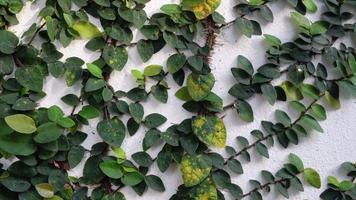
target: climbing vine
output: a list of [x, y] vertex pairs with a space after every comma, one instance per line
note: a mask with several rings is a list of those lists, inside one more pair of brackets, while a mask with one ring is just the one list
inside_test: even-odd
[[[8, 167], [0, 163], [0, 199], [36, 200], [41, 199], [59, 200], [80, 199], [104, 200], [109, 199], [126, 199], [121, 191], [122, 187], [130, 187], [140, 196], [150, 189], [163, 193], [170, 186], [149, 169], [155, 164], [163, 174], [173, 165], [180, 171], [183, 182], [170, 199], [220, 200], [224, 198], [261, 200], [272, 188], [285, 198], [289, 198], [292, 190], [302, 192], [306, 185], [316, 188], [322, 187], [322, 179], [315, 168], [305, 167], [301, 158], [295, 154], [289, 154], [287, 162], [274, 172], [261, 170], [262, 180], [250, 178], [251, 190], [245, 191], [237, 184], [232, 182], [231, 176], [242, 174], [247, 170], [243, 165], [253, 159], [252, 149], [262, 157], [269, 158], [269, 150], [277, 143], [285, 148], [299, 144], [301, 139], [314, 131], [324, 132], [319, 122], [327, 119], [327, 110], [321, 102], [325, 101], [329, 107], [338, 109], [341, 105], [340, 91], [356, 97], [356, 53], [354, 47], [356, 36], [355, 12], [356, 2], [352, 0], [323, 0], [321, 9], [313, 0], [238, 0], [234, 6], [235, 18], [231, 21], [226, 21], [223, 15], [215, 10], [221, 5], [221, 0], [183, 0], [175, 4], [162, 5], [159, 11], [149, 16], [145, 11], [146, 0], [37, 0], [44, 5], [35, 16], [34, 22], [20, 37], [11, 32], [11, 26], [19, 23], [16, 16], [26, 4], [38, 5], [30, 1], [14, 0], [0, 0], [0, 162], [10, 163]], [[242, 54], [237, 56], [237, 66], [231, 69], [231, 76], [236, 80], [227, 93], [235, 100], [227, 102], [213, 91], [216, 80], [211, 66], [215, 47], [218, 43], [217, 38], [223, 31], [229, 31], [230, 26], [234, 27], [241, 36], [262, 38], [267, 47], [265, 54], [266, 63], [258, 67]], [[272, 107], [278, 101], [287, 102], [289, 110], [275, 109], [275, 120], [262, 120], [259, 127], [251, 131], [252, 141], [238, 134], [236, 146], [226, 146], [230, 130], [226, 129], [224, 118], [227, 114], [235, 114], [237, 119], [249, 122], [255, 121], [255, 111], [249, 102], [255, 95], [261, 95]], [[129, 60], [129, 50], [135, 49], [143, 63], [147, 62], [157, 53], [168, 47], [175, 53], [166, 56], [166, 66], [151, 64], [142, 69], [129, 69], [136, 86], [116, 91], [116, 85], [112, 85], [112, 74], [122, 72]], [[263, 24], [274, 22], [271, 4], [284, 4], [293, 10], [290, 14], [290, 20], [295, 26], [296, 33], [292, 41], [282, 41], [275, 36], [263, 33]], [[355, 164], [348, 162], [342, 165], [352, 179], [341, 181], [334, 177], [328, 177], [328, 187], [319, 197], [323, 199], [356, 199], [355, 188]], [[68, 115], [57, 104], [46, 108], [39, 106], [40, 100], [47, 96], [44, 87], [48, 76], [63, 80], [68, 87], [81, 88], [79, 94], [66, 94], [60, 100], [72, 110]], [[147, 113], [145, 106], [148, 101], [165, 104], [170, 103], [170, 98], [176, 98], [183, 102], [182, 108], [189, 113], [187, 118], [164, 129], [160, 126], [171, 121], [158, 109], [153, 113]], [[99, 58], [89, 63], [78, 57], [64, 58], [58, 47], [68, 47], [76, 39], [86, 40], [85, 50], [97, 53]], [[128, 157], [122, 146], [125, 139], [139, 133], [140, 127], [145, 130], [141, 149]], [[101, 140], [89, 149], [83, 144], [89, 134], [96, 134]], [[69, 171], [77, 167], [84, 162], [82, 175], [77, 177], [70, 176]], [[323, 9], [318, 20], [310, 20], [306, 16], [319, 10]], [[155, 157], [147, 152], [152, 148], [158, 149], [159, 153]], [[86, 126], [96, 127], [93, 133], [84, 132]], [[134, 30], [143, 35], [140, 39], [134, 40]], [[173, 87], [179, 87], [174, 96], [168, 94]], [[225, 148], [226, 153], [217, 153], [216, 148]], [[168, 79], [174, 79], [174, 85], [168, 85]]]

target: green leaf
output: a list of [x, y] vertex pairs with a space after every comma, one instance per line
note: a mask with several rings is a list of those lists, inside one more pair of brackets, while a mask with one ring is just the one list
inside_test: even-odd
[[259, 142], [260, 143], [257, 143], [255, 147], [257, 152], [261, 155], [267, 158], [269, 158], [269, 155], [267, 147], [263, 143]]
[[64, 115], [63, 111], [58, 106], [54, 105], [49, 108], [47, 112], [48, 118], [50, 120], [53, 122], [56, 122], [60, 120]]
[[310, 21], [304, 16], [298, 12], [292, 12], [291, 15], [293, 23], [299, 27], [303, 28], [305, 31], [305, 29], [308, 30], [310, 29]]
[[59, 0], [57, 1], [59, 5], [63, 10], [65, 12], [66, 12], [70, 11], [71, 7], [71, 0]]
[[254, 117], [252, 108], [249, 103], [243, 100], [240, 100], [239, 98], [238, 103], [238, 108], [237, 112], [238, 112], [240, 118], [245, 121], [248, 122], [252, 122], [254, 119]]
[[315, 117], [321, 120], [326, 120], [327, 116], [326, 118], [326, 112], [323, 106], [319, 104], [315, 104], [311, 106], [312, 113], [313, 113]]
[[183, 54], [172, 54], [167, 60], [167, 68], [169, 73], [173, 74], [179, 71], [185, 65], [186, 61], [186, 56]]
[[161, 115], [157, 113], [152, 113], [154, 114], [149, 114], [149, 115], [145, 117], [144, 125], [149, 128], [155, 128], [161, 125], [167, 121], [167, 118], [162, 115]]
[[203, 57], [201, 56], [190, 56], [187, 60], [187, 61], [191, 67], [197, 71], [201, 71], [203, 67]]
[[125, 196], [120, 192], [116, 192], [114, 193], [105, 195], [101, 200], [126, 200]]
[[54, 193], [54, 189], [53, 189], [52, 185], [51, 185], [48, 183], [39, 183], [41, 184], [36, 184], [35, 187], [36, 190], [41, 197], [45, 198], [49, 198], [53, 197]]
[[153, 76], [157, 75], [162, 71], [163, 67], [164, 66], [158, 65], [150, 65], [146, 67], [145, 68], [143, 74], [143, 75], [148, 76]]
[[121, 120], [117, 118], [113, 118], [115, 119], [105, 120], [104, 120], [98, 123], [97, 128], [98, 133], [101, 138], [107, 143], [112, 146], [117, 147], [121, 146], [125, 136], [125, 126]]
[[107, 160], [109, 161], [101, 162], [99, 166], [102, 172], [107, 176], [114, 179], [118, 179], [122, 177], [124, 173], [123, 174], [122, 167], [121, 168], [120, 164], [113, 160]]
[[129, 111], [134, 120], [138, 123], [140, 123], [142, 120], [144, 113], [144, 109], [142, 105], [138, 103], [131, 103], [129, 106]]
[[[76, 167], [81, 161], [82, 160], [84, 156], [85, 150], [82, 146], [74, 146], [69, 150], [68, 155], [68, 159], [69, 167], [72, 168]], [[74, 134], [76, 134], [75, 132]]]
[[10, 75], [13, 71], [15, 67], [15, 62], [13, 58], [13, 56], [7, 55], [0, 55], [0, 74], [1, 76], [6, 75]]
[[53, 17], [47, 16], [45, 18], [47, 28], [47, 32], [48, 36], [51, 41], [54, 41], [59, 29], [58, 27], [59, 23], [57, 19], [55, 19], [51, 18]]
[[351, 52], [348, 57], [348, 63], [350, 67], [352, 73], [356, 73], [356, 61], [355, 57]]
[[24, 97], [22, 98], [17, 99], [12, 107], [13, 110], [22, 111], [29, 111], [34, 110], [37, 105], [36, 103], [31, 100], [29, 99], [31, 98]]
[[300, 86], [300, 90], [303, 95], [306, 96], [310, 97], [314, 99], [319, 99], [320, 97], [319, 95], [320, 91], [314, 86], [310, 84], [303, 84], [301, 85]]
[[181, 7], [179, 5], [175, 4], [165, 4], [167, 5], [163, 5], [160, 9], [162, 11], [167, 14], [171, 15], [172, 14], [180, 14], [182, 11]]
[[87, 82], [86, 83], [85, 88], [85, 92], [92, 92], [98, 90], [102, 88], [106, 85], [106, 83], [103, 79], [89, 78]]
[[0, 30], [0, 52], [6, 54], [11, 54], [15, 52], [15, 49], [17, 45], [19, 42], [19, 40], [15, 34], [9, 31], [4, 30]]
[[153, 160], [149, 154], [145, 152], [137, 152], [132, 155], [133, 160], [140, 166], [145, 167], [150, 167], [153, 162]]
[[14, 0], [12, 1], [6, 1], [9, 3], [8, 8], [11, 13], [15, 14], [19, 13], [22, 9], [24, 5], [24, 3], [20, 0]]
[[72, 128], [75, 124], [75, 123], [71, 118], [67, 117], [64, 117], [62, 118], [57, 121], [58, 125], [62, 126], [64, 128]]
[[193, 189], [189, 191], [189, 195], [191, 199], [198, 200], [206, 200], [204, 199], [211, 200], [217, 200], [218, 198], [217, 190], [216, 186], [212, 180], [210, 179], [212, 178], [206, 178], [203, 182], [196, 186], [192, 188]]
[[270, 45], [272, 46], [279, 47], [281, 44], [281, 40], [275, 36], [267, 34], [262, 35], [265, 37], [265, 41]]
[[33, 119], [23, 114], [14, 114], [16, 115], [12, 115], [5, 117], [5, 121], [8, 126], [17, 132], [25, 134], [29, 134], [34, 133], [37, 129], [35, 123]]
[[306, 110], [306, 107], [301, 103], [297, 101], [290, 101], [289, 104], [290, 107], [299, 112], [302, 112]]
[[140, 10], [132, 9], [120, 9], [119, 12], [120, 17], [121, 17], [125, 20], [134, 24], [138, 29], [142, 27], [147, 19], [147, 15], [145, 11], [141, 9]]
[[337, 187], [339, 187], [340, 182], [339, 182], [337, 178], [332, 176], [328, 176], [327, 178], [328, 182], [328, 184], [331, 184]]
[[302, 0], [303, 3], [309, 12], [315, 13], [317, 10], [317, 6], [315, 2], [313, 1], [315, 0]]
[[111, 99], [112, 101], [112, 99], [114, 95], [113, 93], [109, 88], [105, 87], [102, 91], [102, 95], [103, 99], [105, 102], [109, 102]]
[[320, 34], [325, 33], [328, 29], [329, 24], [326, 22], [322, 21], [318, 21], [313, 23], [312, 24], [310, 28], [310, 32], [312, 35], [316, 35]]
[[91, 63], [87, 63], [87, 68], [92, 75], [96, 77], [101, 79], [102, 78], [103, 78], [102, 72], [103, 73], [101, 69], [97, 66], [96, 65]]
[[258, 5], [262, 5], [264, 2], [264, 0], [248, 0], [248, 4], [251, 5], [257, 6]]
[[41, 92], [43, 87], [43, 78], [40, 70], [36, 67], [24, 67], [16, 70], [15, 75], [16, 80], [23, 86], [30, 89], [31, 90], [37, 92]]
[[43, 124], [37, 128], [38, 135], [37, 133], [34, 137], [34, 141], [38, 143], [48, 143], [56, 140], [63, 134], [64, 130], [56, 125], [56, 124], [52, 122], [50, 122]]
[[[0, 183], [9, 190], [14, 192], [18, 192], [18, 193], [27, 191], [31, 186], [31, 185], [29, 182], [19, 178], [11, 176], [7, 176], [9, 177], [2, 178], [0, 179]], [[12, 198], [10, 197], [9, 197], [10, 199]], [[4, 191], [3, 189], [2, 191]]]
[[320, 188], [321, 187], [321, 183], [320, 176], [318, 173], [318, 172], [311, 168], [306, 168], [303, 173], [306, 180], [310, 185], [316, 188]]
[[145, 181], [148, 186], [148, 187], [152, 188], [152, 189], [160, 192], [164, 192], [165, 191], [165, 187], [162, 181], [158, 176], [152, 175], [148, 175], [145, 177]]
[[353, 189], [355, 185], [352, 181], [347, 180], [340, 182], [340, 183], [338, 187], [341, 191], [347, 191], [352, 189], [352, 187]]
[[144, 176], [140, 173], [136, 171], [132, 172], [130, 172], [125, 174], [121, 179], [121, 181], [124, 185], [133, 186], [134, 186], [140, 183], [144, 180]]
[[200, 101], [204, 99], [209, 94], [215, 83], [215, 79], [212, 73], [210, 73], [207, 75], [201, 75], [192, 73], [192, 74], [189, 75], [187, 79], [187, 87], [189, 95], [191, 96], [194, 101]]
[[188, 187], [194, 186], [202, 182], [205, 178], [209, 176], [212, 167], [210, 162], [208, 162], [204, 156], [205, 155], [191, 155], [185, 154], [185, 156], [184, 154], [180, 163], [180, 169], [182, 174], [183, 180], [185, 186]]
[[76, 95], [72, 94], [69, 94], [64, 96], [61, 99], [63, 102], [70, 106], [76, 106], [78, 105], [80, 100], [79, 99]]
[[237, 174], [243, 174], [243, 169], [241, 164], [238, 160], [234, 159], [230, 160], [228, 160], [227, 165], [231, 171], [232, 171]]
[[24, 135], [15, 133], [13, 133], [9, 135], [0, 135], [0, 149], [6, 152], [14, 155], [27, 156], [33, 154], [36, 150], [37, 148], [35, 144], [33, 143], [32, 136], [28, 135]]
[[102, 57], [109, 66], [115, 70], [121, 71], [127, 62], [128, 60], [128, 53], [126, 49], [121, 47], [106, 46], [103, 51]]
[[302, 126], [309, 128], [311, 128], [319, 132], [323, 133], [323, 130], [317, 121], [311, 116], [306, 114], [306, 115], [303, 116], [299, 122]]
[[90, 105], [85, 105], [87, 106], [84, 106], [78, 114], [82, 117], [86, 119], [93, 119], [99, 116], [100, 116], [100, 114], [99, 110], [94, 107]]
[[102, 34], [97, 27], [93, 24], [87, 21], [78, 21], [73, 24], [72, 28], [79, 33], [80, 37], [86, 39], [91, 39], [93, 38], [102, 36]]
[[175, 96], [179, 99], [183, 101], [188, 101], [192, 100], [192, 98], [189, 93], [188, 91], [188, 87], [183, 87], [179, 89], [175, 94]]
[[203, 142], [208, 145], [212, 145], [212, 146], [221, 148], [225, 147], [226, 141], [226, 129], [223, 120], [216, 116], [199, 116], [192, 120], [192, 128], [195, 135]]
[[264, 97], [266, 97], [268, 102], [273, 106], [277, 99], [277, 93], [274, 87], [270, 84], [262, 84], [261, 86], [261, 90]]
[[153, 55], [155, 50], [152, 41], [148, 40], [142, 40], [141, 38], [137, 44], [137, 50], [143, 62], [147, 62]]
[[249, 75], [253, 75], [254, 71], [253, 65], [251, 63], [247, 58], [241, 55], [239, 55], [237, 59], [238, 65], [238, 67], [246, 71]]
[[159, 38], [160, 32], [159, 28], [157, 26], [153, 25], [144, 25], [140, 30], [143, 35], [148, 39], [153, 40], [157, 40]]
[[156, 99], [157, 100], [163, 103], [167, 103], [168, 99], [168, 95], [167, 88], [161, 85], [153, 85], [151, 88], [151, 92], [152, 94]]
[[278, 109], [277, 109], [275, 113], [275, 116], [278, 122], [282, 123], [285, 126], [290, 126], [291, 124], [291, 120], [287, 113]]
[[302, 160], [295, 154], [291, 153], [292, 154], [289, 154], [288, 158], [290, 163], [295, 166], [298, 170], [300, 172], [302, 172], [304, 169], [304, 165]]
[[254, 28], [252, 22], [250, 20], [243, 18], [237, 18], [235, 22], [235, 25], [238, 30], [242, 32], [241, 33], [250, 38], [252, 37], [250, 36], [252, 36], [254, 32]]

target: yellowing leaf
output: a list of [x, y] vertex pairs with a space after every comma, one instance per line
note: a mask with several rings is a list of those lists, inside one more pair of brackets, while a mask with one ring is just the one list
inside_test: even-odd
[[183, 181], [185, 186], [190, 187], [198, 184], [204, 180], [210, 173], [212, 167], [211, 166], [211, 162], [203, 155], [193, 155], [185, 154], [182, 158], [180, 165], [180, 169], [182, 173]]
[[203, 182], [198, 185], [191, 190], [189, 195], [192, 200], [217, 200], [217, 191], [216, 187], [214, 183], [210, 178], [206, 178]]
[[281, 86], [285, 92], [288, 98], [292, 100], [299, 100], [303, 99], [303, 95], [302, 94], [298, 88], [294, 86], [294, 84], [288, 81], [284, 81], [281, 85]]
[[86, 39], [90, 39], [101, 36], [102, 34], [98, 29], [96, 26], [89, 22], [85, 21], [79, 21], [75, 23], [74, 23], [72, 27], [73, 29], [77, 31], [82, 38]]
[[40, 196], [41, 196], [45, 198], [51, 198], [54, 194], [53, 188], [50, 184], [46, 183], [41, 183], [36, 185], [35, 186], [36, 190]]
[[226, 139], [226, 129], [222, 119], [221, 119], [216, 116], [199, 116], [193, 120], [192, 124], [192, 128], [195, 135], [203, 142], [208, 145], [209, 145], [221, 148], [225, 147]]
[[195, 14], [196, 18], [200, 20], [205, 18], [211, 14], [217, 9], [221, 2], [221, 0], [183, 0], [182, 3], [183, 7], [191, 11]]
[[338, 109], [341, 107], [340, 101], [339, 99], [335, 99], [329, 92], [325, 92], [325, 98], [329, 106], [333, 108]]
[[8, 126], [17, 132], [25, 134], [30, 134], [36, 131], [37, 129], [35, 123], [33, 119], [23, 114], [17, 114], [9, 116], [8, 115], [5, 119], [5, 123], [6, 122]]
[[211, 74], [206, 75], [192, 74], [189, 75], [187, 79], [187, 87], [189, 95], [191, 96], [193, 100], [198, 101], [200, 101], [207, 97], [214, 85], [215, 81], [213, 74], [209, 73]]

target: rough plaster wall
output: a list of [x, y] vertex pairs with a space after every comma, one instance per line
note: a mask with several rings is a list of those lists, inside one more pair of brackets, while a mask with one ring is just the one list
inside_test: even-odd
[[[355, 100], [344, 93], [341, 110], [328, 110], [328, 119], [320, 124], [325, 129], [323, 134], [312, 132], [307, 138], [302, 138], [298, 146], [290, 146], [287, 150], [277, 145], [270, 149], [270, 159], [264, 159], [252, 152], [252, 162], [242, 164], [246, 172], [242, 175], [232, 175], [232, 181], [240, 186], [246, 191], [250, 190], [249, 179], [260, 179], [260, 171], [264, 169], [274, 172], [279, 169], [286, 160], [289, 153], [297, 153], [304, 161], [305, 165], [318, 169], [322, 178], [323, 189], [326, 185], [326, 176], [331, 175], [342, 175], [339, 170], [339, 166], [343, 161], [356, 161], [356, 139], [355, 135], [356, 123], [356, 117], [355, 113], [356, 107]], [[211, 66], [217, 80], [213, 90], [224, 99], [225, 105], [233, 101], [226, 91], [235, 83], [229, 69], [236, 66], [236, 59], [238, 55], [243, 55], [250, 59], [256, 69], [267, 61], [264, 56], [266, 48], [262, 36], [255, 36], [251, 39], [245, 37], [232, 28], [226, 28], [217, 38], [217, 44], [213, 53]], [[260, 95], [250, 101], [255, 113], [255, 121], [251, 123], [244, 123], [237, 116], [236, 111], [229, 111], [223, 114], [228, 134], [227, 145], [236, 147], [236, 136], [240, 135], [250, 138], [250, 131], [260, 127], [260, 120], [273, 120], [274, 109], [286, 110], [286, 103], [279, 103], [273, 106], [269, 105]], [[167, 57], [173, 53], [170, 48], [166, 47], [146, 63], [142, 63], [135, 48], [129, 48], [129, 61], [122, 72], [116, 72], [111, 76], [110, 83], [114, 88], [128, 90], [136, 85], [130, 74], [131, 69], [136, 68], [141, 69], [150, 64], [165, 64]], [[145, 113], [159, 112], [167, 116], [168, 120], [161, 128], [162, 131], [173, 123], [177, 123], [192, 115], [181, 108], [182, 102], [175, 98], [174, 94], [178, 88], [170, 76], [168, 80], [170, 87], [168, 104], [162, 104], [151, 98], [145, 104]], [[149, 190], [141, 197], [137, 195], [128, 187], [121, 189], [128, 200], [145, 199], [168, 199], [182, 182], [179, 170], [176, 165], [171, 167], [163, 175], [154, 163], [148, 174], [155, 174], [161, 177], [166, 187], [166, 192], [162, 193]], [[275, 20], [273, 24], [266, 24], [262, 26], [263, 33], [276, 35], [284, 42], [289, 41], [295, 37], [295, 31], [289, 19], [289, 14], [292, 10], [281, 0], [271, 5]], [[50, 77], [46, 80], [44, 89], [48, 96], [41, 101], [41, 106], [48, 107], [54, 104], [58, 105], [69, 114], [71, 109], [59, 99], [67, 93], [79, 93], [80, 84], [68, 89], [64, 80]], [[38, 0], [36, 4], [28, 4], [19, 16], [20, 24], [11, 28], [19, 36], [36, 20], [36, 16], [43, 4], [44, 0]], [[66, 49], [57, 45], [59, 49], [64, 55], [63, 59], [74, 56], [80, 57], [88, 63], [98, 58], [98, 53], [94, 53], [84, 49], [85, 41], [75, 40]], [[134, 136], [126, 138], [122, 146], [130, 157], [132, 153], [142, 150], [141, 144], [145, 130], [141, 128], [139, 132]], [[317, 190], [310, 187], [305, 187], [305, 192], [291, 194], [291, 198], [296, 200], [307, 199], [313, 200], [317, 199], [322, 190]], [[234, 4], [234, 0], [224, 0], [218, 11], [224, 15], [227, 22], [235, 18], [232, 9]], [[93, 120], [90, 126], [83, 129], [89, 136], [84, 144], [88, 149], [101, 138], [93, 134], [97, 121]], [[162, 4], [176, 3], [180, 1], [170, 0], [151, 0], [145, 10], [150, 14], [157, 12]], [[71, 175], [80, 177], [84, 161], [80, 166], [70, 171]], [[273, 200], [285, 199], [273, 192], [264, 199]], [[148, 150], [154, 158], [162, 146]], [[321, 8], [318, 14], [309, 15], [311, 19], [318, 19]], [[135, 40], [141, 37], [139, 33], [135, 33]], [[215, 150], [224, 154], [224, 150], [216, 149]], [[91, 18], [95, 24], [99, 21]], [[232, 199], [227, 193], [226, 199]]]

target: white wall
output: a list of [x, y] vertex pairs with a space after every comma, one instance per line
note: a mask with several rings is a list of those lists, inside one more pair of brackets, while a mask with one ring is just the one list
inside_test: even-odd
[[[270, 159], [264, 159], [253, 152], [252, 162], [242, 164], [246, 172], [242, 175], [232, 175], [233, 182], [238, 184], [247, 192], [250, 188], [248, 179], [260, 179], [260, 171], [264, 169], [274, 172], [287, 161], [288, 154], [292, 152], [297, 154], [304, 160], [305, 165], [318, 169], [322, 178], [324, 188], [326, 184], [326, 176], [331, 175], [340, 175], [339, 166], [343, 161], [356, 161], [356, 139], [355, 135], [356, 123], [356, 117], [354, 113], [356, 109], [355, 100], [343, 94], [342, 108], [338, 110], [328, 110], [328, 119], [321, 124], [325, 132], [321, 134], [314, 132], [307, 137], [302, 139], [299, 145], [284, 149], [277, 145], [270, 150]], [[226, 91], [235, 83], [229, 69], [236, 66], [236, 59], [238, 55], [243, 55], [250, 59], [256, 68], [266, 62], [264, 54], [266, 49], [261, 36], [255, 36], [251, 39], [245, 37], [232, 28], [227, 28], [217, 38], [218, 43], [213, 53], [211, 65], [217, 81], [213, 90], [224, 99], [224, 105], [233, 101]], [[260, 127], [260, 120], [273, 120], [274, 110], [278, 108], [286, 109], [285, 103], [279, 103], [274, 106], [269, 105], [263, 97], [259, 96], [251, 100], [255, 115], [255, 121], [251, 123], [243, 123], [234, 111], [228, 111], [224, 119], [228, 133], [228, 145], [236, 147], [236, 136], [240, 135], [250, 138], [250, 131]], [[129, 61], [122, 72], [116, 72], [111, 76], [110, 83], [117, 89], [128, 90], [136, 85], [131, 77], [130, 72], [133, 67], [141, 69], [150, 64], [165, 64], [167, 57], [173, 53], [167, 46], [146, 63], [142, 63], [134, 47], [129, 49]], [[173, 123], [177, 123], [192, 115], [181, 108], [182, 102], [176, 99], [174, 95], [178, 87], [169, 76], [169, 99], [167, 104], [162, 104], [150, 97], [145, 104], [145, 113], [159, 112], [167, 116], [168, 120], [161, 128], [163, 130]], [[166, 192], [162, 193], [149, 190], [142, 197], [138, 196], [128, 187], [121, 190], [129, 200], [144, 199], [168, 199], [182, 182], [179, 170], [176, 166], [169, 168], [167, 172], [162, 174], [154, 163], [149, 172], [160, 176], [165, 184]], [[263, 33], [276, 35], [284, 42], [289, 41], [295, 37], [295, 31], [289, 19], [289, 14], [292, 10], [281, 0], [271, 5], [275, 19], [274, 23], [263, 25]], [[79, 93], [80, 85], [68, 89], [63, 80], [50, 77], [45, 82], [45, 90], [47, 97], [41, 102], [41, 106], [48, 107], [54, 104], [61, 106], [69, 115], [71, 109], [61, 102], [60, 98], [69, 93]], [[36, 15], [43, 4], [43, 0], [33, 5], [28, 4], [19, 16], [20, 24], [11, 28], [19, 36], [36, 20]], [[99, 55], [84, 49], [84, 41], [77, 40], [72, 42], [68, 48], [58, 48], [64, 55], [63, 59], [73, 56], [77, 56], [88, 62], [95, 60]], [[127, 136], [122, 147], [126, 150], [128, 155], [142, 150], [141, 144], [145, 129], [141, 128], [139, 133], [132, 137]], [[322, 190], [318, 190], [310, 187], [305, 187], [305, 193], [292, 194], [290, 199], [317, 199]], [[234, 19], [234, 14], [232, 10], [235, 0], [224, 0], [218, 11], [225, 16], [227, 21]], [[88, 148], [100, 140], [99, 136], [90, 133], [95, 131], [97, 121], [93, 120], [90, 127], [83, 128], [90, 135], [84, 144]], [[151, 0], [146, 9], [149, 14], [157, 12], [162, 4], [176, 3], [180, 1], [168, 0]], [[74, 176], [80, 175], [83, 163], [69, 173]], [[273, 192], [265, 198], [272, 200], [284, 199]], [[149, 151], [154, 158], [161, 147], [156, 147]], [[310, 19], [318, 19], [318, 14], [310, 15]], [[218, 152], [225, 152], [221, 148]], [[230, 199], [228, 194], [226, 199]], [[135, 39], [141, 36], [137, 35]]]

